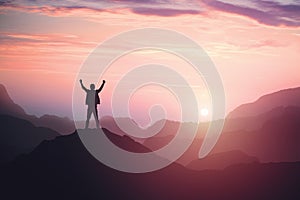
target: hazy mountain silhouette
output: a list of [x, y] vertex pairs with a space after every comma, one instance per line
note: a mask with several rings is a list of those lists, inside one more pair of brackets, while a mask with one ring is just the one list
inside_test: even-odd
[[284, 106], [280, 106], [280, 107], [273, 108], [273, 109], [264, 113], [253, 116], [242, 117], [236, 118], [227, 118], [225, 121], [223, 132], [228, 132], [244, 130], [247, 131], [253, 131], [261, 129], [266, 122], [272, 119], [281, 115], [285, 112], [285, 108]]
[[265, 162], [272, 162], [295, 161], [300, 161], [300, 107], [287, 107], [282, 114], [271, 119], [266, 122], [261, 129], [254, 131], [244, 131], [244, 130], [233, 132], [223, 133], [220, 138], [212, 153], [222, 152], [226, 151], [235, 150], [240, 150], [250, 155], [256, 156], [260, 161]]
[[12, 160], [17, 156], [21, 154], [28, 153], [30, 152], [44, 140], [48, 140], [53, 139], [60, 134], [48, 128], [36, 127], [28, 121], [10, 116], [6, 115], [0, 115], [0, 125], [1, 129], [0, 140], [0, 163], [8, 162]]
[[[223, 132], [228, 132], [244, 130], [249, 131], [260, 130], [267, 121], [283, 114], [285, 107], [291, 106], [300, 107], [300, 88], [293, 88], [279, 91], [274, 93], [265, 95], [261, 97], [256, 101], [252, 103], [242, 105], [237, 108], [231, 112], [225, 120], [224, 125]], [[177, 128], [181, 122], [175, 122], [167, 120], [164, 129], [161, 134], [156, 137], [151, 138], [145, 142], [146, 146], [150, 147], [152, 149], [156, 149], [166, 144], [173, 138]], [[207, 129], [209, 123], [201, 123], [201, 128], [196, 137], [200, 139], [203, 138]]]
[[[214, 157], [214, 163], [219, 163], [218, 166], [221, 169], [232, 164], [237, 164], [239, 159], [241, 163], [259, 159], [262, 162], [273, 162], [296, 161], [300, 161], [300, 149], [297, 147], [300, 146], [300, 136], [299, 132], [300, 124], [300, 108], [296, 107], [279, 107], [260, 115], [250, 117], [233, 119], [231, 125], [234, 126], [234, 121], [237, 123], [241, 123], [240, 127], [248, 128], [250, 130], [241, 130], [236, 127], [230, 128], [227, 124], [227, 128], [222, 134], [217, 144], [210, 155]], [[156, 150], [168, 144], [173, 138], [177, 128], [181, 124], [178, 122], [166, 121], [166, 125], [160, 133], [153, 137], [146, 139], [142, 144], [152, 150]], [[198, 162], [198, 156], [199, 151], [203, 141], [203, 137], [209, 124], [203, 123], [200, 127], [197, 137], [185, 153], [176, 161], [182, 165], [187, 165], [194, 161]], [[210, 160], [211, 157], [208, 157], [199, 162], [208, 163], [204, 165], [209, 166]], [[229, 159], [225, 162], [223, 156], [215, 156], [212, 154], [217, 154], [225, 156]], [[236, 151], [244, 152], [238, 155], [234, 153]], [[190, 123], [183, 123], [182, 126], [188, 126]], [[231, 129], [236, 131], [224, 132]], [[253, 123], [247, 126], [248, 122]], [[254, 156], [249, 158], [249, 155]], [[234, 159], [235, 155], [238, 158]], [[211, 166], [215, 168], [212, 164]]]
[[[282, 90], [277, 92], [265, 95], [261, 97], [256, 101], [251, 103], [245, 104], [242, 105], [232, 111], [225, 120], [223, 132], [228, 132], [245, 130], [246, 131], [252, 131], [261, 129], [265, 123], [275, 117], [282, 115], [285, 110], [285, 107], [293, 106], [296, 107], [300, 107], [300, 87], [298, 88], [294, 88]], [[174, 122], [166, 121], [170, 128], [166, 127], [166, 131], [165, 129], [164, 134], [159, 136], [169, 136], [164, 139], [166, 140], [170, 140], [174, 129], [172, 125], [180, 122]], [[208, 126], [208, 123], [202, 123], [202, 131], [200, 130], [201, 133], [198, 133], [198, 138], [202, 138]], [[152, 137], [150, 141], [146, 141], [147, 146], [151, 144], [151, 140], [156, 140], [161, 141], [162, 145], [158, 145], [153, 142], [153, 146], [163, 146], [165, 143], [162, 138], [153, 138]]]
[[[105, 116], [100, 119], [100, 123], [101, 127], [102, 127], [116, 134], [122, 136], [127, 134], [121, 129], [119, 127], [115, 120], [112, 116]], [[122, 123], [133, 123], [135, 124], [134, 120], [133, 120], [129, 118], [118, 118], [118, 120], [122, 120]]]
[[242, 105], [233, 110], [227, 117], [228, 118], [236, 118], [254, 116], [270, 111], [275, 108], [279, 107], [283, 107], [292, 106], [300, 107], [300, 87], [296, 88], [294, 88], [282, 90], [277, 92], [265, 95], [261, 97], [256, 101], [251, 103], [245, 104]]
[[245, 163], [252, 163], [259, 162], [259, 160], [255, 157], [246, 155], [246, 154], [241, 151], [235, 150], [232, 151], [219, 153], [214, 153], [216, 154], [209, 155], [203, 159], [198, 159], [193, 161], [186, 166], [187, 168], [195, 170], [220, 169], [224, 169], [232, 165]]
[[[126, 135], [120, 136], [106, 129], [103, 129], [103, 131], [109, 140], [117, 146], [123, 149], [131, 152], [142, 153], [150, 152], [152, 151], [148, 148], [135, 141], [130, 137]], [[86, 132], [93, 132], [96, 130], [83, 130]]]
[[[247, 115], [234, 115], [235, 111], [230, 115], [238, 117], [226, 118], [224, 128], [221, 137], [211, 154], [226, 152], [236, 150], [242, 151], [246, 154], [257, 157], [261, 162], [273, 162], [296, 161], [300, 161], [300, 148], [296, 148], [300, 146], [300, 133], [299, 129], [300, 123], [300, 107], [294, 106], [288, 106], [289, 104], [294, 105], [299, 105], [300, 103], [299, 88], [295, 88], [281, 91], [261, 97], [258, 101], [248, 105], [245, 105], [242, 110], [246, 108], [252, 111], [259, 108], [260, 112], [251, 114], [246, 110]], [[190, 147], [182, 157], [177, 162], [183, 165], [186, 165], [195, 160], [198, 160], [198, 153], [203, 141], [204, 136], [208, 126], [208, 123], [202, 123], [196, 138]], [[174, 133], [173, 129], [165, 129], [163, 137], [156, 136], [148, 139], [142, 143], [149, 148], [155, 150], [166, 145], [174, 137]], [[261, 108], [262, 105], [270, 102], [271, 106], [266, 106], [266, 108]]]
[[[283, 107], [289, 104], [283, 103], [278, 103], [279, 106], [260, 114], [243, 117], [226, 119], [224, 129], [221, 137], [211, 155], [218, 153], [223, 153], [229, 158], [234, 157], [234, 155], [230, 155], [230, 151], [240, 151], [244, 153], [238, 156], [241, 162], [249, 160], [249, 155], [253, 156], [263, 162], [273, 162], [296, 161], [300, 161], [299, 151], [300, 149], [296, 146], [300, 146], [299, 131], [300, 122], [299, 119], [300, 112], [298, 107]], [[173, 138], [179, 125], [188, 126], [192, 124], [187, 123], [183, 123], [166, 120], [164, 128], [155, 136], [147, 139], [138, 141], [145, 146], [154, 151], [168, 144]], [[201, 123], [200, 128], [195, 139], [190, 147], [177, 161], [179, 163], [186, 166], [193, 161], [198, 161], [198, 154], [209, 123]], [[277, 99], [283, 99], [285, 95], [290, 95], [285, 99], [293, 99], [289, 102], [296, 104], [295, 96], [297, 97], [298, 89], [291, 89], [282, 91], [259, 98], [262, 99], [268, 99], [271, 103], [274, 94], [274, 102], [281, 102]], [[121, 134], [124, 134], [117, 126], [112, 118], [106, 118], [105, 128], [106, 127]], [[223, 168], [229, 165], [238, 163], [238, 159], [228, 159], [228, 162], [224, 162], [221, 156], [216, 156], [215, 159], [219, 159], [219, 167]], [[255, 102], [251, 105], [256, 107]], [[296, 91], [296, 95], [291, 94]], [[125, 120], [132, 120], [130, 119], [122, 119]]]
[[[237, 150], [242, 152], [246, 155], [250, 155], [256, 157], [261, 162], [287, 162], [300, 161], [300, 108], [296, 107], [288, 107], [283, 109], [281, 114], [277, 115], [264, 123], [260, 129], [252, 131], [248, 131], [242, 130], [230, 132], [223, 132], [220, 137], [217, 143], [210, 154], [211, 155]], [[185, 166], [191, 162], [198, 159], [198, 154], [204, 138], [196, 138], [186, 152], [175, 162], [177, 162]], [[164, 143], [170, 139], [168, 138], [160, 138], [159, 142]], [[224, 162], [220, 158], [220, 167], [223, 167]], [[145, 141], [145, 146], [149, 147]], [[233, 160], [232, 164], [237, 162]], [[247, 156], [243, 159], [247, 159]], [[203, 160], [208, 159], [208, 157]]]
[[[147, 128], [147, 130], [151, 133], [156, 133], [157, 130], [159, 130], [155, 136], [157, 137], [152, 137], [151, 137], [146, 140], [142, 138], [137, 138], [130, 136], [132, 138], [136, 141], [142, 143], [146, 142], [150, 143], [151, 139], [152, 138], [155, 140], [160, 137], [169, 136], [176, 131], [180, 124], [179, 122], [176, 122], [168, 120], [160, 120], [158, 121], [157, 121]], [[129, 124], [129, 123], [137, 125], [135, 126], [139, 126], [133, 119], [127, 118], [114, 118], [110, 116], [105, 116], [100, 119], [100, 126], [118, 135], [128, 135], [127, 133], [122, 130], [119, 126], [116, 121], [117, 120], [123, 125]], [[155, 150], [159, 148], [160, 147], [159, 143], [154, 142], [152, 146], [150, 144], [151, 150]], [[162, 123], [163, 124], [165, 125], [160, 129], [156, 127], [161, 127]], [[157, 145], [157, 148], [152, 147]], [[140, 130], [144, 130], [141, 127]], [[126, 129], [130, 130], [128, 127]], [[172, 139], [174, 135], [170, 138]]]
[[[143, 141], [143, 145], [144, 145], [153, 150], [156, 150], [168, 144], [175, 136], [179, 127], [181, 126], [185, 128], [186, 129], [191, 129], [188, 127], [194, 127], [198, 125], [196, 123], [186, 122], [178, 122], [167, 120], [165, 120], [165, 125], [158, 134]], [[199, 123], [199, 128], [196, 135], [196, 139], [201, 139], [204, 137], [209, 124], [210, 123]]]
[[17, 104], [16, 105], [10, 97], [4, 85], [0, 84], [0, 114], [4, 114], [13, 116], [17, 116], [21, 118], [26, 117], [27, 115], [22, 107]]
[[[232, 166], [220, 171], [213, 170], [199, 171], [188, 170], [181, 166], [174, 163], [168, 167], [158, 171], [144, 174], [130, 174], [117, 171], [105, 166], [93, 158], [83, 146], [77, 134], [76, 133], [68, 136], [60, 136], [51, 141], [44, 141], [31, 153], [20, 157], [10, 164], [1, 166], [0, 171], [2, 190], [1, 196], [5, 199], [101, 199], [171, 199], [175, 200], [180, 199], [187, 199], [191, 200], [206, 199], [212, 200], [217, 199], [241, 199], [245, 200], [250, 199], [300, 199], [300, 194], [299, 186], [300, 182], [300, 162], [292, 163], [276, 163], [262, 164], [256, 163]], [[114, 139], [123, 144], [124, 138], [116, 135]], [[131, 145], [131, 141], [126, 140], [127, 145]]]
[[33, 115], [29, 115], [25, 112], [23, 108], [14, 102], [9, 95], [4, 85], [0, 84], [0, 114], [4, 115], [8, 115], [27, 120], [34, 124], [36, 126], [46, 127], [54, 130], [60, 133], [65, 134], [69, 134], [73, 132], [74, 132], [75, 128], [73, 121], [66, 117], [64, 117], [64, 118], [52, 115], [45, 115], [41, 117], [37, 117]]
[[67, 117], [60, 117], [53, 115], [47, 115], [47, 114], [38, 118], [28, 119], [29, 120], [34, 124], [37, 126], [46, 127], [50, 128], [64, 135], [67, 134], [73, 133], [75, 129], [75, 125], [73, 121]]

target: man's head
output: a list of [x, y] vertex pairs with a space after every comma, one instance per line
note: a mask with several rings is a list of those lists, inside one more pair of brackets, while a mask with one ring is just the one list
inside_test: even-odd
[[94, 84], [90, 84], [90, 89], [93, 90], [95, 89], [95, 85]]

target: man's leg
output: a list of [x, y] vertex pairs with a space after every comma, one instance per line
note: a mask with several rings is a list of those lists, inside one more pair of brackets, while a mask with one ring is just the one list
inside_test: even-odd
[[98, 114], [97, 105], [95, 105], [95, 110], [94, 108], [93, 113], [96, 123], [96, 127], [99, 128], [99, 123]]
[[87, 110], [87, 118], [85, 126], [85, 129], [87, 129], [89, 125], [89, 121], [92, 113], [92, 108], [91, 110], [90, 105]]

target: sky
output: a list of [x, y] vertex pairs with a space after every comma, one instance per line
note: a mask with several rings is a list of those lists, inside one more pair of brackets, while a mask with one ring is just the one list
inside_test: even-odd
[[[72, 108], [73, 88], [78, 89], [78, 74], [83, 63], [98, 45], [112, 37], [123, 32], [139, 28], [152, 27], [174, 30], [187, 36], [201, 46], [212, 60], [220, 75], [224, 87], [226, 98], [226, 114], [241, 104], [251, 102], [265, 94], [288, 88], [300, 86], [299, 60], [300, 44], [300, 0], [294, 0], [218, 0], [180, 0], [176, 1], [166, 0], [105, 0], [101, 1], [91, 0], [82, 1], [78, 0], [47, 1], [41, 0], [0, 0], [0, 82], [6, 86], [11, 97], [29, 113], [38, 115], [49, 114], [72, 117]], [[203, 118], [208, 117], [211, 112], [211, 104], [209, 92], [202, 80], [194, 80], [192, 71], [187, 70], [188, 66], [177, 57], [164, 52], [140, 51], [121, 58], [115, 62], [102, 78], [106, 79], [107, 83], [101, 95], [102, 102], [100, 116], [111, 114], [111, 107], [109, 103], [112, 95], [112, 90], [124, 74], [134, 66], [151, 62], [162, 63], [185, 73], [188, 81], [193, 89], [197, 94], [198, 106]], [[144, 91], [139, 91], [134, 94], [130, 106], [133, 117], [138, 118], [144, 118], [141, 123], [149, 120], [149, 115], [144, 116], [144, 110], [159, 102], [165, 105], [170, 111], [168, 118], [176, 119], [180, 112], [171, 110], [179, 108], [178, 104], [170, 92], [166, 92], [155, 85], [150, 86]], [[82, 112], [86, 109], [84, 105], [84, 92], [81, 97], [82, 105]], [[84, 83], [88, 86], [90, 82], [84, 79]]]

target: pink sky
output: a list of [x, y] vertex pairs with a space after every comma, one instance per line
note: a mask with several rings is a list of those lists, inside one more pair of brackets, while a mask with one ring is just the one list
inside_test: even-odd
[[[282, 89], [300, 86], [300, 6], [299, 1], [282, 1], [276, 0], [259, 3], [253, 0], [231, 2], [207, 0], [200, 1], [158, 1], [154, 0], [150, 3], [135, 0], [115, 1], [78, 1], [74, 4], [69, 1], [51, 2], [37, 1], [26, 1], [1, 2], [0, 13], [0, 72], [1, 83], [5, 85], [15, 102], [24, 107], [27, 112], [40, 115], [47, 113], [72, 117], [72, 93], [75, 80], [82, 63], [98, 44], [121, 32], [137, 28], [152, 27], [164, 28], [174, 30], [186, 35], [198, 43], [208, 54], [213, 61], [220, 74], [224, 85], [226, 97], [226, 113], [241, 104], [253, 101], [262, 95]], [[181, 62], [169, 55], [142, 52], [133, 58], [141, 63], [153, 56], [160, 62], [168, 61], [167, 65], [175, 67]], [[199, 108], [209, 108], [209, 99], [204, 88], [198, 91]], [[103, 100], [102, 111], [101, 115], [110, 114], [109, 107], [105, 102], [111, 95], [109, 84], [101, 96]], [[122, 71], [116, 68], [105, 77], [108, 83], [116, 82]], [[136, 94], [136, 104], [144, 108], [142, 92]], [[129, 69], [132, 62], [129, 55], [123, 62], [127, 64]], [[192, 87], [197, 88], [200, 84], [191, 80]], [[158, 95], [154, 100], [159, 100]], [[147, 101], [147, 105], [152, 103]]]

